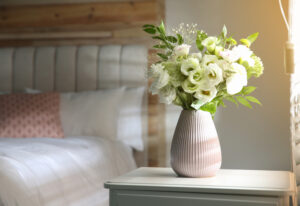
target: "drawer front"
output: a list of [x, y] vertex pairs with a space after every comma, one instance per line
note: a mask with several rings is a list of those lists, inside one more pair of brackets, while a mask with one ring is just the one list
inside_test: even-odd
[[110, 206], [186, 206], [226, 206], [278, 206], [282, 205], [282, 199], [274, 197], [248, 196], [221, 195], [213, 194], [184, 193], [176, 192], [162, 192], [140, 191], [114, 190], [110, 192]]

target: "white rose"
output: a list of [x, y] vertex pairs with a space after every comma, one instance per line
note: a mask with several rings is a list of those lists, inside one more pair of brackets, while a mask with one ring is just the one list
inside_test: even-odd
[[253, 67], [255, 63], [255, 62], [251, 57], [251, 56], [253, 53], [247, 46], [243, 45], [239, 45], [235, 47], [232, 49], [232, 53], [233, 52], [238, 56], [240, 56], [238, 57], [242, 59], [240, 60], [247, 62], [250, 67]]
[[215, 49], [217, 44], [218, 38], [216, 37], [208, 37], [202, 41], [202, 45], [206, 47], [209, 52], [213, 52]]
[[179, 45], [174, 48], [174, 55], [177, 56], [185, 56], [189, 54], [189, 52], [191, 45], [183, 44]]
[[227, 61], [232, 63], [233, 62], [237, 61], [240, 57], [237, 53], [231, 50], [225, 49], [224, 51], [220, 51], [219, 54], [221, 57]]
[[160, 90], [159, 93], [160, 101], [161, 103], [170, 104], [176, 99], [176, 91], [174, 87], [170, 86], [166, 86]]
[[163, 70], [159, 75], [155, 77], [153, 82], [150, 88], [150, 90], [152, 93], [153, 94], [158, 94], [159, 90], [168, 84], [170, 77], [167, 71]]
[[190, 72], [196, 70], [200, 69], [199, 60], [195, 58], [191, 57], [187, 59], [182, 62], [181, 67], [181, 71], [184, 75], [188, 76]]
[[204, 55], [201, 62], [201, 65], [204, 67], [208, 66], [210, 63], [216, 63], [218, 61], [218, 57], [214, 55]]
[[247, 72], [244, 66], [241, 65], [237, 63], [234, 63], [230, 66], [232, 66], [234, 73], [229, 77], [226, 80], [227, 93], [231, 95], [233, 95], [241, 91], [243, 87], [247, 85]]
[[195, 93], [194, 97], [198, 99], [199, 101], [200, 99], [200, 105], [198, 106], [201, 106], [209, 102], [215, 98], [217, 93], [217, 89], [214, 87], [213, 87], [209, 90], [199, 90]]
[[221, 82], [223, 81], [223, 72], [221, 68], [216, 63], [212, 63], [205, 67], [204, 70], [204, 75], [202, 79], [199, 82], [200, 89], [205, 90], [209, 90], [213, 87], [217, 85]]
[[247, 46], [243, 45], [237, 45], [239, 46], [235, 46], [232, 50], [232, 52], [236, 53], [239, 57], [239, 58], [243, 58], [242, 59], [250, 57], [253, 53]]

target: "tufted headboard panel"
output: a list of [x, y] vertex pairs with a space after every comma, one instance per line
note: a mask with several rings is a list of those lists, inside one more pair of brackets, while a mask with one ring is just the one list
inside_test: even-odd
[[[27, 88], [33, 88], [44, 92], [51, 91], [66, 92], [87, 91], [108, 88], [117, 88], [123, 86], [132, 87], [143, 86], [147, 86], [147, 81], [144, 74], [147, 70], [147, 48], [140, 45], [106, 45], [102, 46], [90, 45], [88, 46], [33, 47], [4, 48], [0, 48], [0, 92], [22, 92]], [[143, 106], [144, 110], [143, 127], [144, 139], [145, 145], [147, 141], [147, 95], [145, 94]], [[146, 151], [141, 154], [136, 153], [136, 158], [139, 165], [145, 165], [147, 157]]]
[[73, 46], [51, 47], [30, 47], [8, 48], [0, 48], [0, 91], [5, 92], [21, 92], [26, 88], [32, 88], [44, 91], [55, 91], [64, 92], [94, 90], [104, 88], [113, 88], [125, 85], [131, 87], [144, 85], [148, 84], [145, 77], [145, 72], [147, 68], [147, 48], [137, 45], [128, 45], [124, 46], [118, 45], [106, 45], [104, 46]]

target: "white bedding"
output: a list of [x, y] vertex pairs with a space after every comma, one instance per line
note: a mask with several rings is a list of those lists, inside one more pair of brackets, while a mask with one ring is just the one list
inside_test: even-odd
[[75, 206], [108, 206], [108, 190], [103, 188], [103, 183], [107, 180], [113, 177], [129, 171], [136, 167], [132, 154], [131, 149], [121, 143], [98, 137], [69, 137], [64, 139], [42, 138], [22, 139], [0, 138], [0, 198], [5, 206], [66, 206], [70, 205]]

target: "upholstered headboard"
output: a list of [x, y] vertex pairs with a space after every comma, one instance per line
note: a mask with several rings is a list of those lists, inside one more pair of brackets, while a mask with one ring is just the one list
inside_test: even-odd
[[[86, 91], [107, 88], [115, 88], [123, 86], [133, 87], [140, 86], [147, 86], [147, 81], [145, 77], [145, 73], [147, 69], [147, 48], [140, 45], [111, 45], [99, 46], [92, 45], [88, 46], [72, 46], [50, 47], [29, 47], [7, 48], [0, 48], [0, 92], [23, 92], [25, 88], [31, 88], [43, 91], [74, 92], [75, 91]], [[137, 154], [138, 158], [138, 164], [145, 165], [147, 151], [142, 154]], [[147, 139], [147, 119], [145, 114], [143, 129], [145, 144]], [[145, 93], [144, 104], [144, 113], [147, 114], [147, 99]]]

